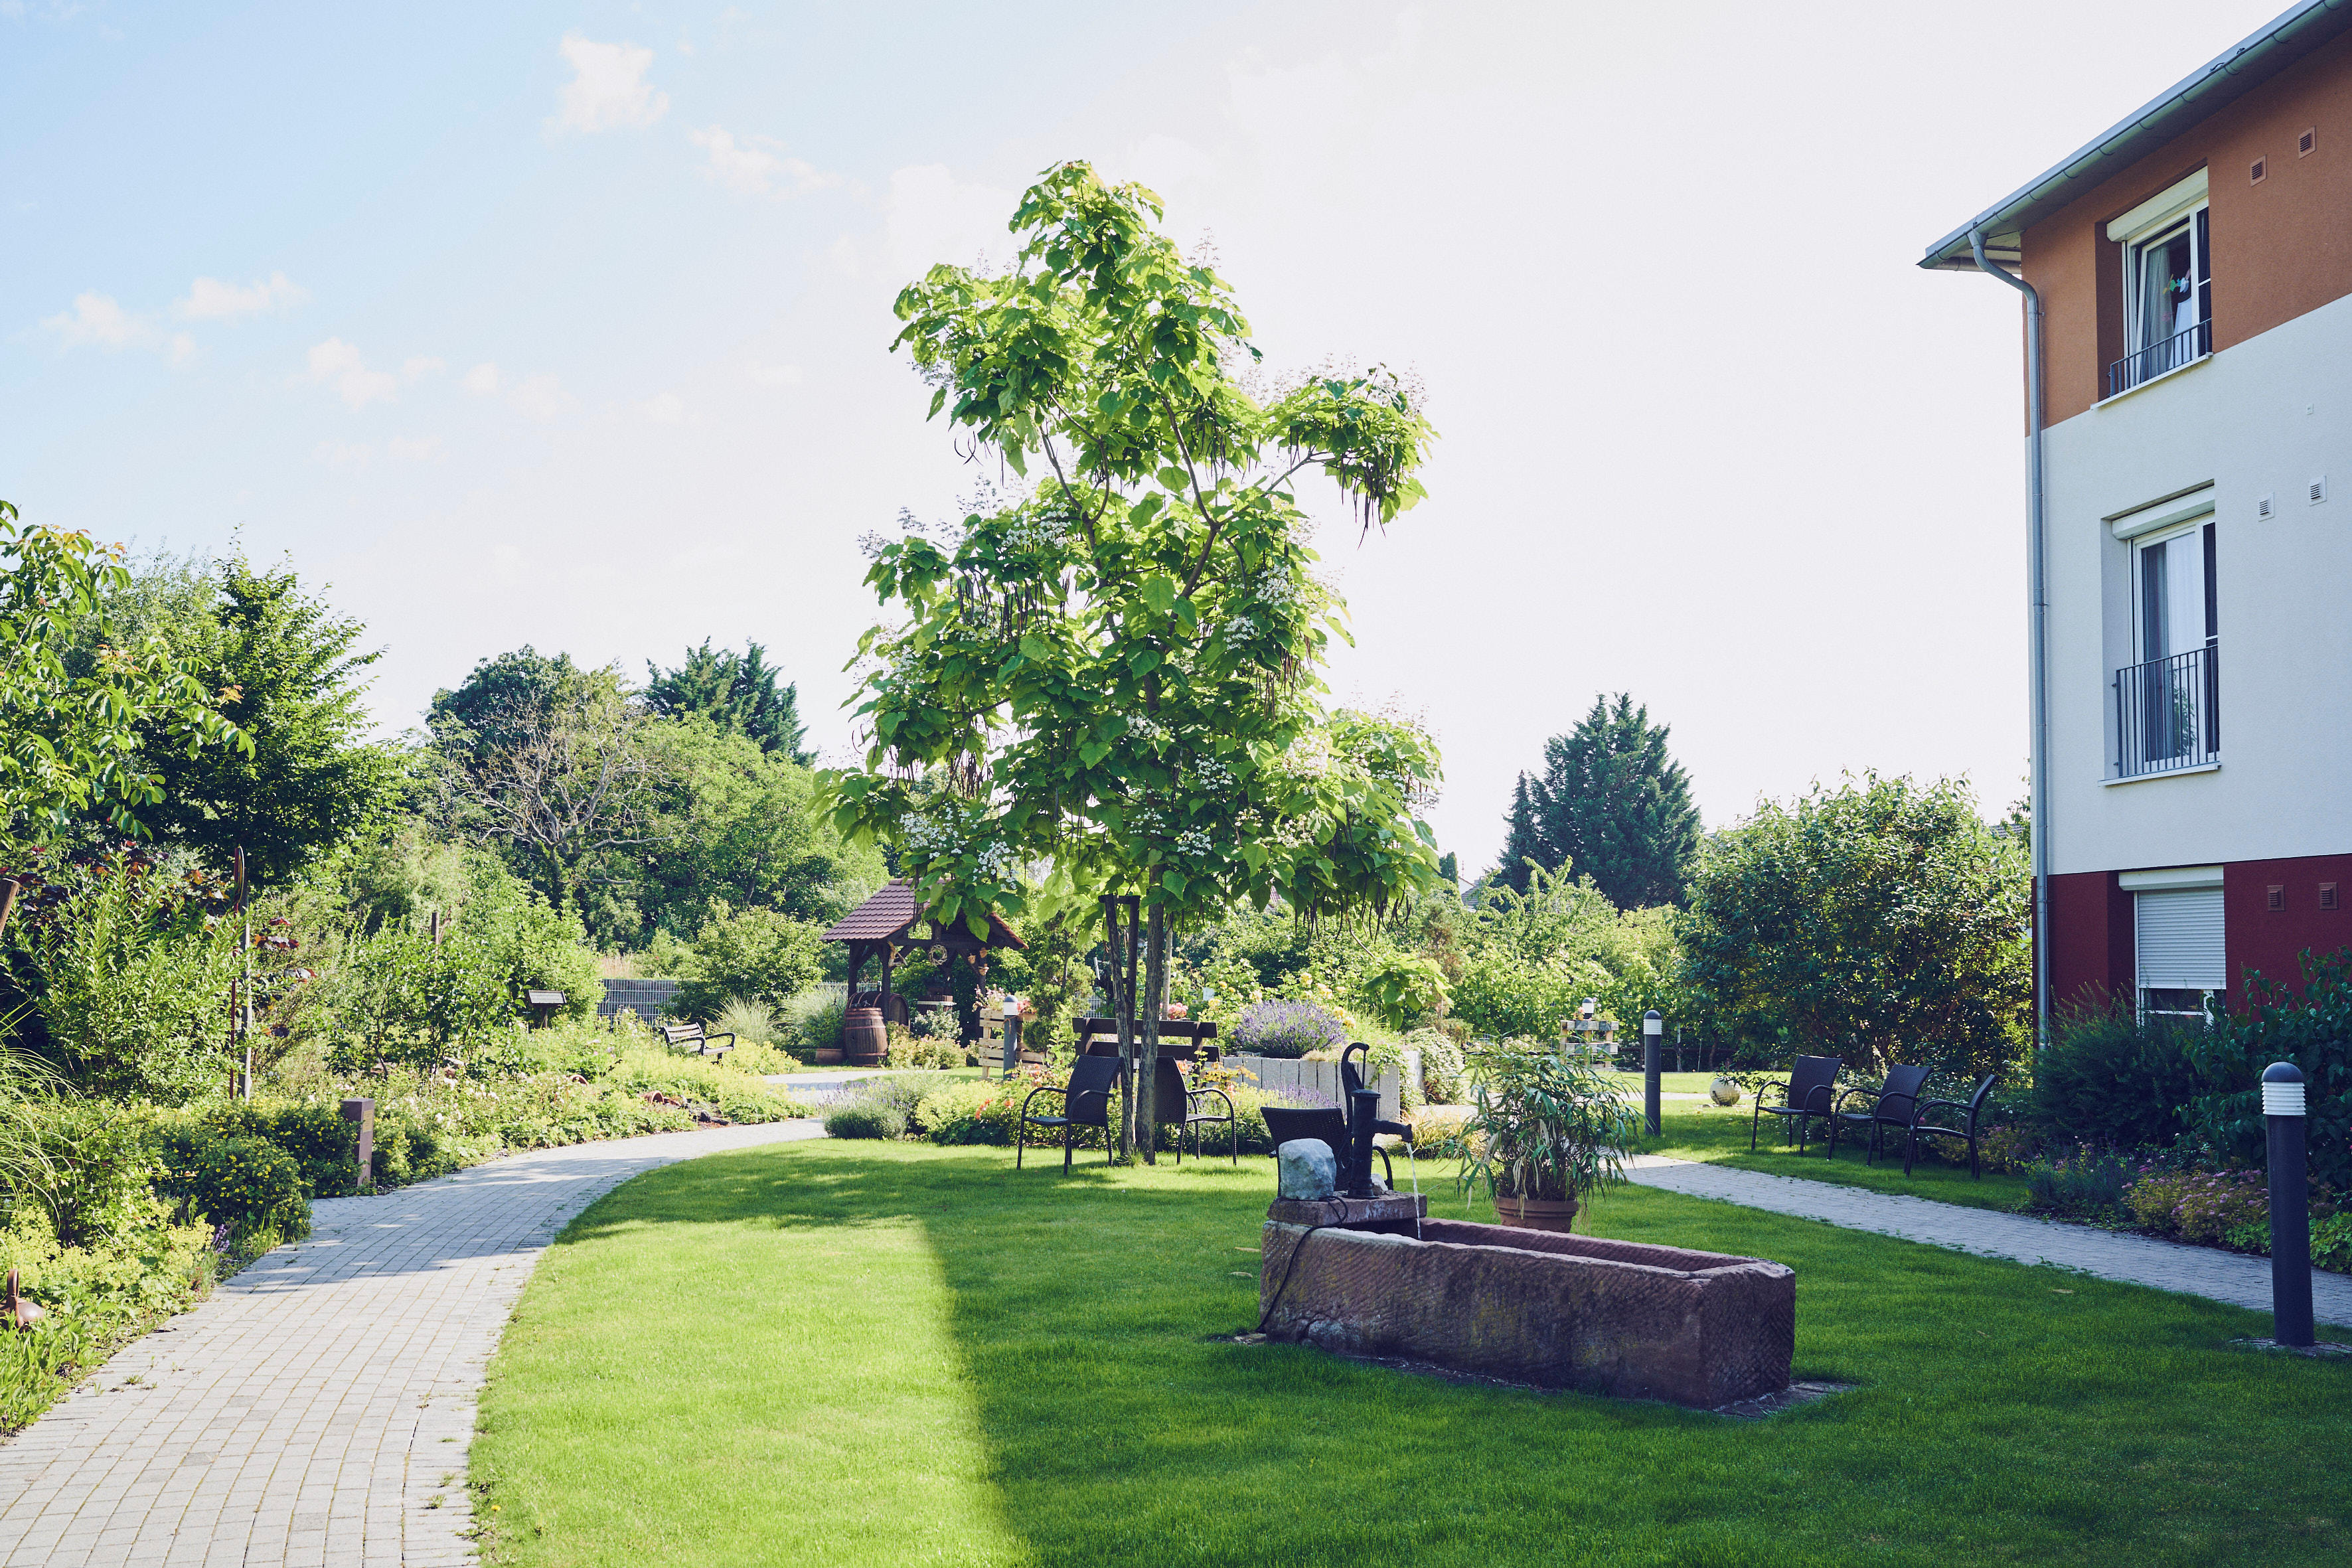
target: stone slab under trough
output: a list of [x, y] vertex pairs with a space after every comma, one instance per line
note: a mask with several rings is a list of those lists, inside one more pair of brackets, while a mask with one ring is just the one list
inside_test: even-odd
[[1461, 1221], [1423, 1219], [1420, 1232], [1311, 1226], [1270, 1214], [1262, 1238], [1261, 1316], [1266, 1336], [1360, 1356], [1402, 1358], [1540, 1386], [1714, 1408], [1779, 1393], [1790, 1386], [1796, 1308], [1794, 1270], [1769, 1260]]

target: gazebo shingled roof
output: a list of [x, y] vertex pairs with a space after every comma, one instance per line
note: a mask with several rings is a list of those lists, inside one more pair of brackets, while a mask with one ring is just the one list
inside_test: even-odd
[[[910, 884], [901, 879], [891, 880], [824, 933], [822, 939], [830, 942], [898, 942], [922, 917]], [[990, 934], [985, 946], [1025, 949], [1021, 939], [992, 913], [989, 915]], [[971, 940], [958, 926], [950, 929]]]

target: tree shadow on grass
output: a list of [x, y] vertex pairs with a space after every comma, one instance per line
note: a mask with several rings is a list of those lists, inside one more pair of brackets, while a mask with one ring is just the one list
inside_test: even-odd
[[[582, 1217], [567, 1244], [662, 1219], [722, 1219], [823, 1247], [827, 1232], [912, 1224], [935, 1263], [959, 1368], [940, 1370], [970, 1389], [1000, 1514], [1038, 1563], [1714, 1563], [1945, 1562], [1957, 1550], [2029, 1562], [2086, 1561], [2093, 1543], [2135, 1562], [2327, 1561], [2350, 1542], [2328, 1460], [2351, 1369], [2287, 1371], [2220, 1348], [2256, 1321], [2231, 1310], [1643, 1189], [1613, 1194], [1596, 1211], [1602, 1233], [1781, 1258], [1800, 1272], [1799, 1374], [1863, 1384], [1856, 1392], [1752, 1424], [1655, 1405], [1454, 1384], [1284, 1346], [1233, 1344], [1255, 1319], [1258, 1227], [1273, 1185], [1268, 1162], [1014, 1171], [1003, 1151], [816, 1144], [709, 1157], [636, 1182]], [[937, 1302], [874, 1300], [876, 1314], [932, 1312]]]

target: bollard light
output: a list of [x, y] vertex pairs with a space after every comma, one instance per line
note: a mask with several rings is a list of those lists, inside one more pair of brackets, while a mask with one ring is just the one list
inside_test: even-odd
[[1010, 1078], [1017, 1065], [1018, 1040], [1021, 1017], [1021, 1001], [1017, 995], [1008, 992], [1004, 997], [1002, 1009], [1003, 1037], [1001, 1070], [1002, 1076]]
[[1643, 1022], [1644, 1068], [1645, 1119], [1648, 1133], [1654, 1137], [1661, 1132], [1662, 1099], [1661, 1087], [1663, 1016], [1654, 1007], [1645, 1013]]
[[2268, 1147], [2268, 1191], [2273, 1304], [2273, 1342], [2281, 1346], [2309, 1347], [2314, 1343], [2314, 1316], [2311, 1275], [2305, 1132], [2305, 1084], [2303, 1073], [2291, 1062], [2277, 1062], [2265, 1068], [2261, 1085]]

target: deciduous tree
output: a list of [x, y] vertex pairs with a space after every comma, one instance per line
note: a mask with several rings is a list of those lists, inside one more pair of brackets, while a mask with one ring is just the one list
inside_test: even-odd
[[1415, 810], [1437, 779], [1435, 750], [1412, 723], [1322, 709], [1320, 668], [1341, 605], [1313, 574], [1308, 521], [1292, 489], [1301, 472], [1327, 475], [1370, 531], [1421, 499], [1416, 472], [1432, 433], [1406, 384], [1389, 375], [1321, 375], [1260, 395], [1242, 373], [1258, 358], [1224, 282], [1156, 231], [1160, 201], [1139, 186], [1108, 186], [1083, 163], [1049, 169], [1013, 216], [1021, 247], [1013, 270], [994, 275], [940, 265], [899, 296], [902, 344], [936, 387], [932, 407], [1034, 489], [975, 509], [941, 541], [918, 533], [877, 546], [868, 581], [899, 620], [866, 634], [860, 717], [872, 727], [866, 769], [836, 780], [839, 822], [890, 842], [931, 915], [984, 931], [986, 912], [1102, 900], [1127, 1085], [1124, 1146], [1150, 1145], [1150, 1072], [1164, 997], [1169, 929], [1245, 898], [1262, 905], [1278, 894], [1307, 914], [1382, 901], [1434, 880], [1437, 854]]

